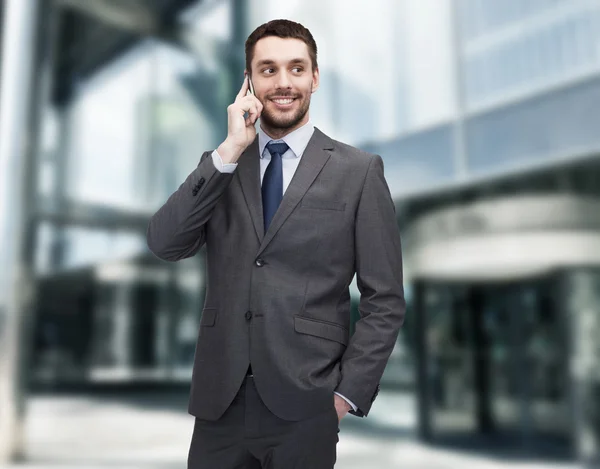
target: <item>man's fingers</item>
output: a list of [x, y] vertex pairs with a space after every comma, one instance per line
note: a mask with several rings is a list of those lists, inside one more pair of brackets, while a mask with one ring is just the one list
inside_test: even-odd
[[239, 105], [242, 113], [248, 112], [250, 116], [256, 120], [260, 115], [262, 111], [262, 106], [258, 100], [254, 100], [250, 95], [240, 101]]
[[241, 88], [239, 92], [236, 97], [236, 101], [237, 100], [246, 96], [248, 89], [249, 91], [249, 86], [248, 81], [249, 83], [248, 77], [246, 74]]
[[255, 97], [251, 95], [242, 97], [238, 97], [235, 102], [235, 103], [230, 106], [230, 112], [238, 113], [243, 116], [246, 112], [249, 115], [245, 118], [246, 126], [253, 125], [260, 116], [262, 112], [263, 107], [259, 100]]
[[240, 106], [243, 111], [247, 112], [250, 106], [254, 104], [261, 112], [263, 107], [263, 106], [259, 99], [252, 95], [246, 95], [248, 96], [239, 97], [239, 95], [236, 99], [235, 104]]
[[236, 100], [235, 105], [239, 106], [240, 110], [243, 112], [248, 112], [249, 110], [252, 106], [256, 107], [257, 103], [257, 100], [252, 96], [246, 96]]
[[258, 110], [259, 114], [262, 113], [263, 107], [262, 103], [257, 98], [253, 96], [255, 100]]
[[258, 108], [255, 103], [253, 103], [248, 110], [248, 112], [249, 116], [248, 116], [252, 123], [255, 123], [258, 118], [260, 114]]
[[256, 116], [255, 120], [259, 118], [261, 114], [263, 109], [263, 105], [262, 104], [256, 97], [252, 96], [254, 104], [254, 108], [256, 109]]
[[248, 116], [245, 118], [246, 126], [253, 125], [254, 125], [260, 115], [257, 109], [253, 108], [248, 112]]

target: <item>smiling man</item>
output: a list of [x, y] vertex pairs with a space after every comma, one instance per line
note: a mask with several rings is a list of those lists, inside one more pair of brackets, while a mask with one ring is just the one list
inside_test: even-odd
[[[175, 261], [193, 256], [206, 245], [207, 286], [196, 351], [188, 411], [196, 417], [188, 459], [188, 468], [209, 469], [330, 469], [335, 465], [340, 420], [348, 413], [366, 418], [379, 390], [379, 382], [395, 343], [405, 314], [400, 240], [393, 202], [385, 180], [381, 157], [333, 140], [311, 124], [309, 113], [311, 96], [319, 87], [316, 42], [304, 26], [288, 20], [275, 20], [258, 27], [246, 41], [246, 76], [234, 103], [228, 107], [228, 138], [215, 150], [205, 152], [191, 174], [152, 217], [146, 234], [150, 250], [161, 259]], [[360, 293], [359, 318], [350, 337], [350, 284], [355, 274]], [[255, 94], [248, 94], [252, 82]]]

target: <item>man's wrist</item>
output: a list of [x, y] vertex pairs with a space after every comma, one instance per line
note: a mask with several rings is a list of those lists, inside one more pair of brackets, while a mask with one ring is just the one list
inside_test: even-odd
[[357, 411], [357, 408], [348, 398], [341, 394], [336, 391], [334, 391], [335, 394], [341, 398], [341, 399], [346, 405], [348, 409], [348, 411], [351, 410]]
[[222, 143], [221, 143], [217, 149], [217, 151], [221, 159], [224, 164], [231, 164], [236, 163], [239, 158], [243, 152], [243, 149], [240, 149], [234, 145], [227, 139]]

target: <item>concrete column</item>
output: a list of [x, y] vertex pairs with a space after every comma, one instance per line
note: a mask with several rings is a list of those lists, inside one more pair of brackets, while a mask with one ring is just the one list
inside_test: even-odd
[[177, 359], [179, 343], [177, 334], [178, 330], [178, 326], [181, 318], [182, 297], [183, 293], [179, 287], [178, 282], [178, 266], [174, 264], [168, 267], [168, 281], [164, 284], [160, 284], [160, 300], [157, 317], [159, 321], [158, 332], [160, 335], [157, 339], [157, 347], [160, 366], [163, 366], [171, 372], [177, 367]]
[[132, 286], [130, 282], [120, 282], [115, 285], [115, 301], [113, 313], [113, 326], [109, 340], [113, 354], [114, 366], [119, 370], [127, 371], [132, 369], [132, 345], [131, 341], [132, 313], [131, 306]]
[[416, 378], [418, 402], [418, 423], [417, 434], [420, 441], [430, 441], [432, 438], [432, 420], [431, 383], [429, 377], [430, 370], [428, 365], [429, 357], [429, 350], [427, 344], [427, 330], [428, 326], [427, 309], [425, 298], [427, 285], [425, 281], [419, 280], [415, 280], [413, 286], [413, 300], [412, 311], [415, 322], [416, 355], [417, 359]]
[[36, 191], [32, 165], [36, 136], [32, 116], [34, 89], [36, 83], [33, 78], [38, 64], [36, 60], [39, 5], [38, 0], [6, 0], [2, 40], [2, 75], [0, 81], [0, 192], [0, 243], [0, 464], [23, 454], [24, 380], [24, 329], [27, 322], [26, 312], [30, 309], [33, 291], [31, 210]]
[[[67, 191], [69, 183], [69, 150], [71, 143], [71, 133], [73, 126], [72, 112], [73, 114], [72, 104], [68, 103], [61, 106], [57, 111], [59, 131], [58, 129], [59, 140], [53, 163], [54, 183], [52, 197], [57, 211], [64, 210], [65, 202], [68, 196]], [[63, 226], [55, 224], [52, 228], [52, 242], [50, 250], [50, 269], [57, 270], [64, 264], [67, 245], [67, 237]]]

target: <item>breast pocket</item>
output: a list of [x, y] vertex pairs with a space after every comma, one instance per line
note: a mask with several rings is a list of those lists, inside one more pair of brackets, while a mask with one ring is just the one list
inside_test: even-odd
[[346, 203], [344, 202], [328, 201], [312, 200], [302, 201], [300, 207], [303, 209], [313, 210], [336, 211], [344, 211], [346, 207]]

